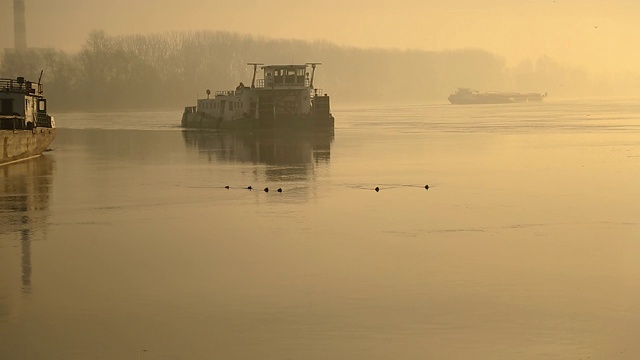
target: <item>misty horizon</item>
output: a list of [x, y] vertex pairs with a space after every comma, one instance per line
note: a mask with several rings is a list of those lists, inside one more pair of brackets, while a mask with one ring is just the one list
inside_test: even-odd
[[[633, 14], [640, 10], [640, 5], [628, 0], [619, 0], [602, 5], [596, 1], [552, 0], [537, 4], [516, 4], [503, 0], [493, 0], [481, 3], [463, 0], [452, 4], [408, 0], [400, 2], [383, 1], [372, 4], [361, 1], [342, 2], [328, 1], [317, 7], [301, 7], [290, 0], [277, 0], [267, 3], [251, 2], [241, 9], [233, 4], [215, 4], [202, 0], [184, 0], [177, 7], [167, 3], [156, 3], [150, 8], [147, 2], [118, 0], [110, 2], [68, 0], [61, 4], [38, 0], [26, 0], [27, 42], [31, 48], [53, 48], [72, 53], [79, 51], [90, 31], [102, 30], [111, 36], [176, 32], [221, 31], [275, 39], [314, 41], [326, 41], [339, 46], [407, 51], [453, 51], [469, 49], [481, 49], [502, 57], [511, 68], [546, 56], [565, 66], [596, 74], [639, 73], [640, 52], [634, 44], [638, 34]], [[4, 13], [7, 21], [0, 23], [0, 48], [13, 48], [12, 2], [0, 4], [0, 13]], [[74, 22], [62, 23], [61, 19], [70, 19]]]
[[483, 50], [473, 49], [441, 52], [364, 49], [340, 46], [326, 42], [278, 40], [215, 31], [134, 36], [111, 36], [99, 30], [89, 35], [81, 52], [71, 55], [52, 49], [31, 49], [24, 52], [6, 52], [0, 62], [0, 72], [6, 77], [24, 76], [35, 80], [43, 68], [48, 96], [57, 109], [86, 110], [178, 109], [191, 104], [208, 89], [215, 91], [233, 89], [240, 82], [250, 81], [251, 69], [245, 64], [256, 61], [268, 64], [289, 63], [322, 62], [315, 85], [332, 95], [335, 104], [407, 103], [446, 103], [448, 95], [460, 87], [483, 91], [511, 91], [549, 93], [553, 98], [617, 95], [630, 95], [620, 91], [629, 87], [613, 86], [611, 81], [597, 81], [579, 70], [567, 68], [547, 57], [513, 68], [508, 67], [504, 58]]
[[[587, 21], [582, 15], [593, 12], [596, 7], [588, 6], [570, 16], [566, 13], [569, 2], [542, 4], [540, 8], [555, 9], [545, 17], [539, 17], [541, 9], [526, 5], [504, 4], [501, 0], [493, 0], [485, 8], [466, 0], [453, 5], [427, 5], [407, 0], [393, 7], [386, 2], [366, 6], [358, 1], [330, 10], [323, 6], [305, 13], [285, 0], [272, 1], [273, 8], [284, 10], [274, 12], [257, 3], [240, 12], [226, 6], [188, 0], [179, 8], [161, 4], [150, 9], [143, 4], [117, 1], [107, 8], [101, 3], [88, 2], [53, 5], [36, 0], [26, 0], [26, 35], [28, 48], [38, 51], [24, 58], [5, 52], [0, 60], [0, 75], [5, 77], [26, 76], [32, 79], [45, 68], [45, 81], [55, 105], [67, 109], [126, 109], [188, 106], [207, 89], [228, 90], [251, 78], [246, 62], [277, 63], [303, 63], [315, 61], [324, 63], [319, 73], [319, 85], [333, 95], [334, 104], [390, 102], [418, 103], [445, 102], [448, 95], [460, 87], [480, 91], [506, 91], [546, 93], [551, 98], [634, 97], [640, 89], [640, 74], [634, 61], [630, 67], [620, 63], [605, 70], [594, 63], [608, 56], [620, 62], [633, 59], [635, 46], [624, 48], [625, 57], [616, 56], [615, 44], [622, 45], [628, 39], [623, 36], [606, 42], [607, 49], [598, 49], [595, 42], [587, 44], [585, 39], [606, 32], [608, 22], [592, 17]], [[541, 26], [564, 13], [573, 30], [571, 37], [546, 35]], [[425, 33], [424, 22], [399, 21], [415, 19], [417, 13], [431, 18], [436, 12], [450, 21], [440, 27], [448, 32]], [[103, 65], [99, 56], [86, 56], [99, 49], [93, 48], [96, 33], [109, 43], [111, 53]], [[73, 31], [58, 23], [46, 31], [38, 31], [55, 19], [71, 15], [75, 18]], [[100, 72], [102, 66], [110, 67], [114, 78], [104, 79], [88, 76], [87, 69]], [[11, 21], [2, 23], [5, 28], [0, 39], [5, 48], [11, 48], [13, 29], [6, 28]], [[592, 56], [568, 57], [553, 49], [568, 49], [577, 55], [585, 45]], [[497, 45], [506, 33], [519, 37], [518, 46]], [[511, 24], [514, 14], [529, 20], [530, 31]], [[154, 87], [154, 96], [140, 99], [139, 94], [145, 93], [142, 79]], [[622, 6], [611, 6], [602, 16], [621, 16]], [[503, 24], [476, 26], [502, 13]], [[127, 80], [134, 77], [141, 87], [135, 93]], [[321, 19], [331, 20], [332, 26], [311, 26]], [[370, 35], [348, 40], [363, 29], [368, 29]], [[14, 13], [10, 4], [3, 4], [0, 10], [9, 14]], [[218, 14], [205, 22], [196, 20], [204, 14]], [[500, 4], [505, 6], [488, 17], [488, 11]], [[95, 87], [112, 90], [104, 94], [95, 93]], [[623, 27], [630, 22], [618, 21], [615, 26]], [[363, 90], [353, 93], [353, 86], [358, 86]], [[352, 14], [349, 21], [334, 21], [344, 18]], [[385, 8], [389, 10], [384, 17], [379, 16]], [[471, 20], [461, 27], [461, 19]], [[453, 35], [458, 40], [444, 41]], [[387, 34], [396, 34], [393, 42]], [[475, 29], [473, 36], [467, 32], [471, 28]], [[620, 0], [619, 5], [631, 6]]]

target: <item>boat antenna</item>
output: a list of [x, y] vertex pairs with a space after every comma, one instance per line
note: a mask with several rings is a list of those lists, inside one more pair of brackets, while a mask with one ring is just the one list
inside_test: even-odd
[[38, 82], [40, 85], [41, 81], [43, 75], [44, 69], [42, 69], [39, 77]]
[[311, 77], [310, 82], [310, 88], [314, 88], [313, 83], [315, 72], [316, 67], [317, 65], [321, 65], [321, 63], [317, 62], [310, 62], [305, 64], [306, 65], [311, 65], [312, 69]]
[[253, 67], [253, 76], [251, 86], [252, 89], [255, 88], [255, 81], [257, 70], [257, 66], [261, 65], [265, 65], [262, 63], [247, 63], [247, 65], [252, 65]]

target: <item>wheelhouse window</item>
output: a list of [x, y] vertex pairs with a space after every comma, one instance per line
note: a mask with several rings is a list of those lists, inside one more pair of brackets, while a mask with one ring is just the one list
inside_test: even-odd
[[282, 69], [278, 69], [274, 70], [274, 83], [276, 84], [280, 84], [284, 83], [284, 70]]
[[295, 74], [296, 74], [294, 69], [288, 69], [286, 72], [286, 77], [285, 81], [287, 84], [291, 84], [295, 83]]
[[13, 99], [1, 99], [0, 102], [0, 113], [2, 114], [9, 115], [13, 114], [14, 110], [13, 109]]

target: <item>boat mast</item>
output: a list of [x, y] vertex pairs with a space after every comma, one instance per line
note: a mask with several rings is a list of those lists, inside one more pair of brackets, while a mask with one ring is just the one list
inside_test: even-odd
[[317, 65], [321, 65], [321, 63], [306, 63], [306, 65], [311, 65], [312, 69], [312, 71], [310, 80], [310, 84], [309, 85], [311, 89], [314, 89], [313, 83], [315, 72], [315, 70]]
[[251, 86], [252, 89], [255, 88], [255, 81], [257, 70], [257, 66], [262, 65], [264, 64], [262, 63], [247, 63], [247, 65], [252, 65], [253, 67], [253, 76]]

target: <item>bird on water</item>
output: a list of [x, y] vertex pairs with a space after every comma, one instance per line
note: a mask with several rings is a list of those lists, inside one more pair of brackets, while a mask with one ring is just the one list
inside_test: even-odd
[[283, 191], [280, 187], [279, 189], [278, 187], [277, 192], [281, 193]]
[[226, 189], [230, 189], [230, 186], [226, 185], [225, 187]]
[[265, 192], [269, 192], [269, 188], [267, 187], [265, 187], [264, 190]]
[[426, 184], [424, 188], [427, 190], [429, 189], [429, 185], [427, 183], [427, 186]]
[[377, 192], [379, 192], [380, 189], [378, 188], [380, 187], [376, 187], [374, 190]]
[[252, 186], [249, 186], [245, 189], [252, 190]]

